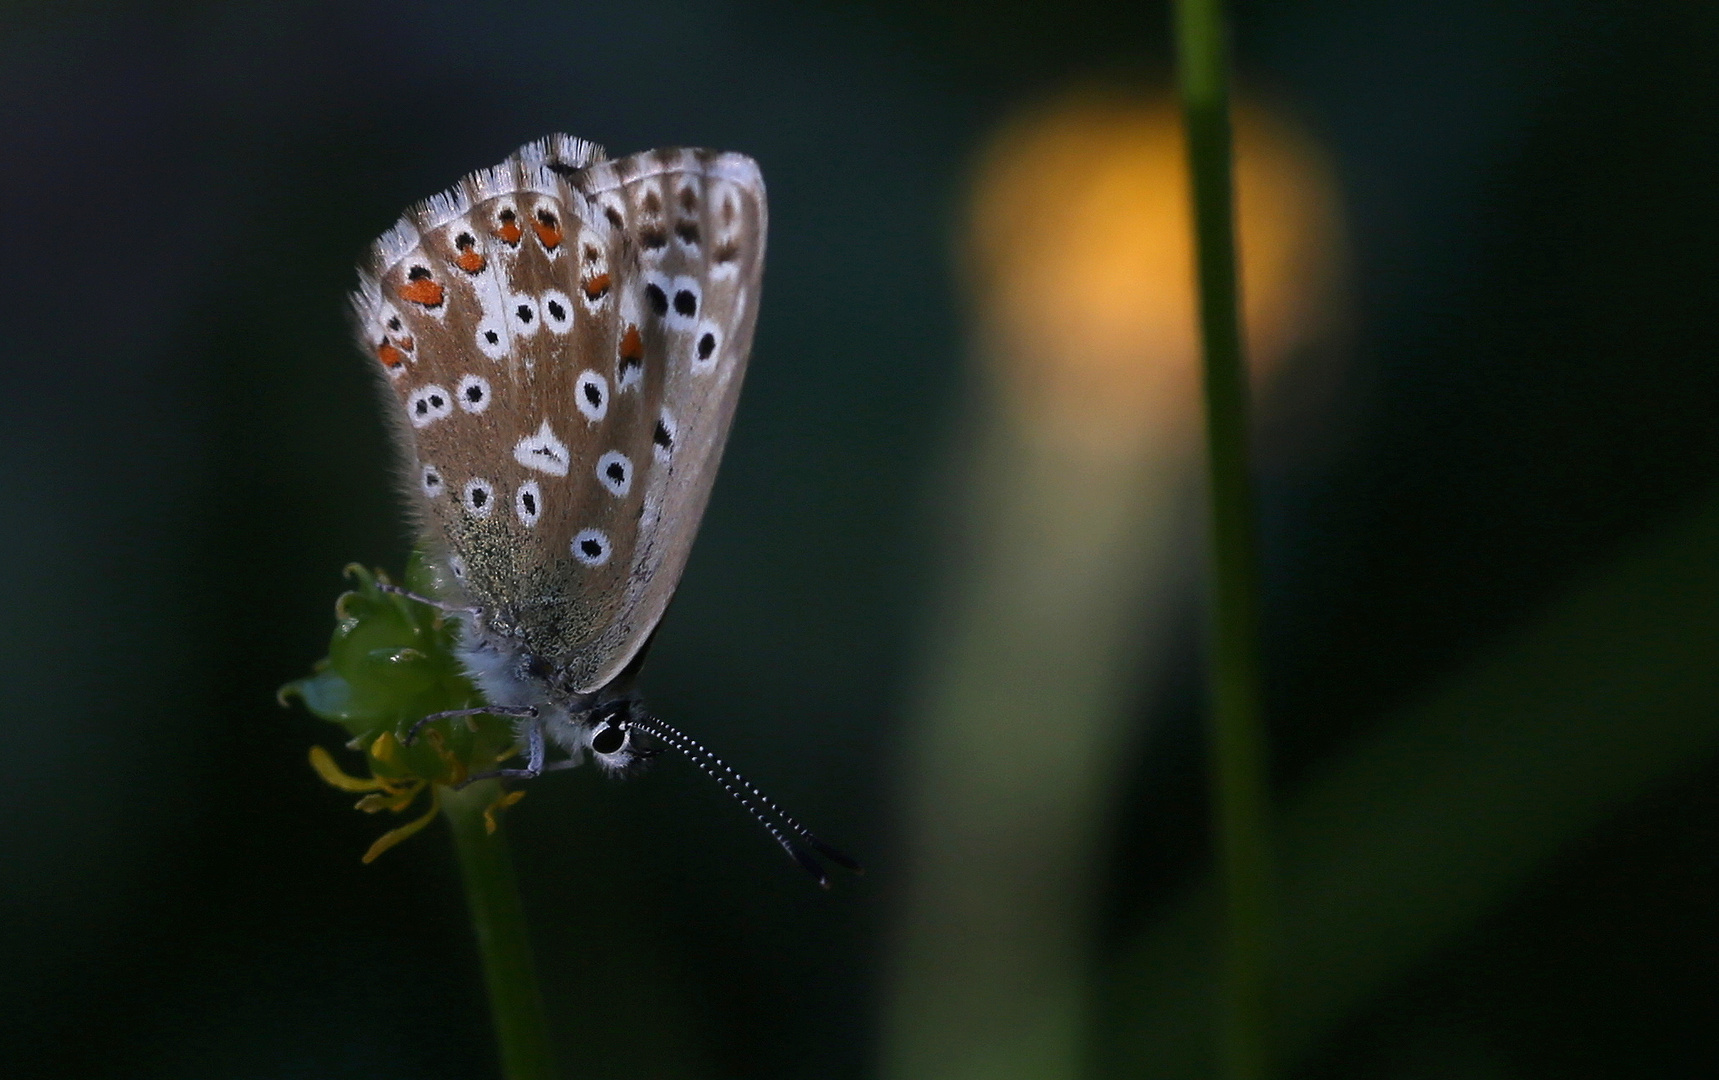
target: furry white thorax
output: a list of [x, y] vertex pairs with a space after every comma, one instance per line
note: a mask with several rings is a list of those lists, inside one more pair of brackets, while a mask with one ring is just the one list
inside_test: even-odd
[[592, 759], [609, 771], [623, 771], [633, 762], [627, 754], [601, 754], [592, 749], [592, 740], [599, 728], [590, 719], [602, 701], [595, 695], [570, 697], [525, 671], [530, 657], [521, 649], [483, 625], [481, 615], [460, 614], [457, 618], [460, 631], [455, 653], [471, 679], [491, 705], [507, 708], [536, 708], [538, 716], [515, 720], [516, 734], [525, 741], [533, 727], [539, 728], [550, 743], [562, 749], [569, 757], [560, 767], [573, 767]]

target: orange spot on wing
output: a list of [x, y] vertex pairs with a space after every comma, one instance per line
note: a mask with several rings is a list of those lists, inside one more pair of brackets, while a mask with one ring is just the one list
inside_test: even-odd
[[397, 290], [400, 297], [408, 301], [432, 308], [438, 306], [443, 302], [444, 288], [429, 277], [403, 283]]
[[484, 256], [479, 252], [473, 249], [467, 249], [460, 252], [455, 261], [460, 268], [469, 273], [476, 273], [482, 270], [485, 266], [486, 261]]
[[586, 296], [590, 301], [594, 302], [602, 298], [609, 290], [611, 282], [610, 275], [606, 273], [599, 273], [583, 283], [583, 289]]
[[399, 367], [404, 361], [404, 354], [391, 343], [385, 339], [377, 347], [376, 351], [378, 359], [386, 367], [391, 369]]
[[641, 336], [637, 325], [629, 325], [626, 329], [620, 344], [619, 353], [621, 359], [633, 363], [640, 363], [643, 359], [643, 348]]
[[511, 246], [518, 244], [523, 234], [517, 220], [509, 218], [499, 222], [495, 230], [496, 234], [505, 242]]
[[559, 246], [563, 239], [563, 232], [558, 225], [551, 225], [539, 220], [534, 219], [531, 223], [533, 229], [540, 241], [546, 249], [553, 250]]

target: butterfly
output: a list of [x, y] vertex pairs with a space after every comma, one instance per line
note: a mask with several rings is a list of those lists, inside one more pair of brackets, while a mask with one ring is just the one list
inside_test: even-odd
[[666, 746], [683, 753], [740, 801], [788, 853], [827, 887], [824, 869], [805, 847], [857, 871], [854, 861], [822, 841], [702, 745], [647, 711], [635, 691], [636, 676], [685, 567], [732, 422], [757, 321], [767, 230], [766, 192], [757, 164], [744, 154], [664, 148], [610, 161], [596, 144], [556, 134], [527, 144], [506, 160], [415, 206], [372, 245], [351, 298], [360, 344], [380, 374], [413, 517], [437, 579], [431, 603], [459, 621], [458, 656], [489, 704], [425, 717], [405, 737], [410, 740], [426, 722], [482, 713], [513, 718], [524, 746], [525, 764], [486, 775], [523, 780], [590, 760], [613, 772], [631, 772]]

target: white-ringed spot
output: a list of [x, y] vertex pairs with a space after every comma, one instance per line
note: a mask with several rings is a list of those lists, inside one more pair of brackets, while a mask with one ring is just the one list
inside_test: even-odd
[[593, 311], [599, 310], [606, 301], [612, 289], [613, 281], [609, 272], [587, 270], [580, 284], [579, 291], [587, 307]]
[[448, 231], [452, 236], [452, 244], [455, 250], [453, 261], [455, 265], [468, 274], [474, 275], [483, 272], [488, 264], [475, 233], [464, 221], [456, 221]]
[[692, 345], [692, 365], [695, 371], [703, 372], [713, 368], [720, 358], [723, 340], [722, 327], [714, 321], [704, 320], [698, 326], [693, 336]]
[[673, 287], [672, 281], [667, 275], [651, 270], [644, 275], [645, 281], [643, 292], [646, 307], [650, 314], [660, 319], [669, 317], [670, 307], [670, 297]]
[[587, 305], [594, 309], [606, 299], [613, 282], [608, 264], [606, 242], [592, 231], [581, 231], [578, 240], [578, 251], [580, 259], [580, 267], [578, 272], [579, 290]]
[[474, 414], [482, 413], [489, 406], [491, 398], [491, 388], [487, 380], [477, 375], [465, 375], [458, 386], [457, 399], [460, 406], [464, 411]]
[[409, 269], [403, 282], [397, 286], [396, 291], [401, 298], [429, 310], [438, 312], [442, 309], [445, 296], [445, 288], [436, 281], [429, 267], [420, 263], [414, 263]]
[[526, 436], [517, 442], [513, 452], [514, 459], [525, 467], [554, 476], [567, 476], [570, 466], [570, 456], [567, 446], [557, 438], [546, 418], [536, 433]]
[[696, 279], [688, 276], [679, 276], [673, 279], [670, 295], [670, 307], [666, 317], [668, 325], [673, 329], [690, 330], [695, 326], [701, 303], [701, 287]]
[[511, 200], [500, 200], [496, 206], [492, 223], [492, 232], [510, 248], [517, 247], [523, 235], [523, 230], [520, 224], [518, 210]]
[[480, 322], [475, 335], [476, 344], [480, 352], [491, 359], [499, 361], [506, 357], [510, 348], [510, 338], [505, 325], [499, 320], [492, 317], [486, 317]]
[[466, 483], [463, 490], [463, 505], [475, 518], [487, 518], [493, 510], [494, 498], [494, 486], [487, 480], [480, 478], [473, 478]]
[[442, 495], [446, 487], [445, 482], [439, 470], [434, 465], [424, 465], [421, 472], [421, 488], [426, 497], [433, 499]]
[[618, 365], [617, 382], [619, 391], [624, 392], [642, 383], [644, 372], [644, 348], [642, 336], [637, 325], [629, 323], [625, 328], [618, 346]]
[[672, 452], [676, 436], [677, 428], [672, 415], [664, 409], [660, 414], [652, 433], [653, 455], [659, 461], [666, 461]]
[[[394, 347], [385, 339], [378, 346], [378, 354], [383, 363], [385, 371], [390, 381], [397, 381], [405, 376], [407, 372], [403, 357], [397, 353], [395, 357], [389, 357], [388, 350]], [[390, 358], [395, 361], [390, 363]]]
[[599, 482], [614, 496], [623, 497], [630, 491], [633, 470], [631, 461], [627, 456], [617, 451], [610, 451], [602, 455], [598, 460], [595, 471]]
[[542, 496], [539, 484], [534, 480], [528, 480], [520, 485], [516, 492], [516, 513], [522, 524], [529, 528], [537, 523], [542, 513]]
[[593, 370], [587, 369], [578, 376], [575, 387], [575, 403], [580, 412], [591, 422], [601, 421], [606, 414], [609, 396], [607, 382], [602, 375]]
[[544, 320], [552, 332], [563, 335], [570, 330], [573, 324], [572, 302], [565, 294], [557, 290], [549, 290], [543, 295], [539, 306]]
[[738, 252], [738, 245], [732, 242], [721, 244], [716, 248], [714, 260], [709, 270], [709, 277], [715, 281], [726, 281], [736, 279], [739, 273]]
[[521, 337], [529, 337], [536, 333], [542, 321], [541, 314], [536, 299], [524, 293], [516, 293], [509, 296], [506, 302], [506, 308], [510, 327], [515, 335]]
[[431, 384], [419, 388], [408, 398], [407, 409], [411, 421], [414, 427], [421, 428], [449, 415], [453, 409], [452, 397], [445, 388], [438, 385]]
[[449, 569], [456, 579], [463, 581], [466, 579], [468, 572], [467, 565], [464, 559], [457, 555], [451, 555], [448, 560]]
[[553, 259], [559, 257], [564, 238], [558, 204], [554, 198], [542, 197], [532, 211], [529, 223], [545, 252]]
[[664, 209], [661, 185], [658, 180], [648, 180], [639, 184], [640, 194], [638, 202], [639, 218], [636, 228], [636, 234], [641, 254], [645, 260], [653, 262], [660, 260], [665, 253], [669, 240], [669, 230], [664, 218]]
[[570, 545], [571, 553], [583, 565], [590, 567], [599, 567], [607, 563], [612, 553], [612, 546], [607, 536], [600, 529], [588, 528], [579, 532], [573, 539]]
[[[415, 339], [407, 328], [398, 310], [391, 305], [384, 303], [375, 318], [375, 327], [379, 357], [388, 369], [391, 376], [403, 374], [403, 361], [414, 361]], [[392, 350], [393, 356], [388, 355], [387, 350]]]

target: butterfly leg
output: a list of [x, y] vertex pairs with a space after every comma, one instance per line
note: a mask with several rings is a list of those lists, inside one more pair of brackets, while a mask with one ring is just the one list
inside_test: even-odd
[[410, 746], [414, 744], [420, 731], [425, 725], [438, 720], [481, 715], [489, 715], [512, 718], [535, 718], [538, 714], [534, 707], [510, 707], [488, 706], [484, 707], [451, 710], [428, 714], [415, 722], [402, 741], [403, 745]]
[[[531, 723], [525, 728], [527, 764], [521, 768], [499, 769], [469, 776], [458, 788], [480, 780], [491, 779], [535, 779], [548, 769], [564, 767], [560, 762], [545, 766], [546, 750], [544, 729], [542, 723]], [[531, 709], [528, 714], [535, 718], [537, 710]]]

